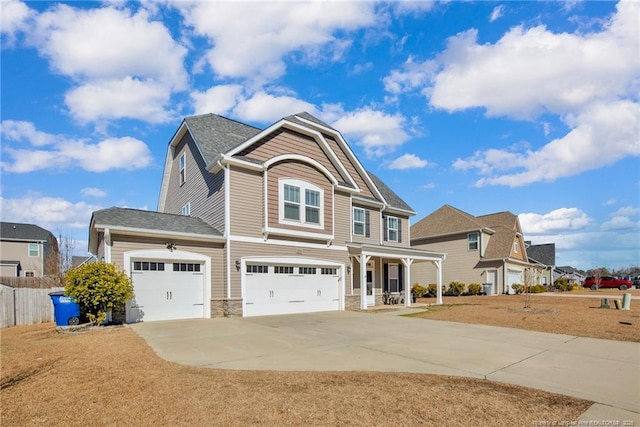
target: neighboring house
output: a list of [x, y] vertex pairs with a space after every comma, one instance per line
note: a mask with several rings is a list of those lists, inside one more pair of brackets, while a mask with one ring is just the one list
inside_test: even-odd
[[[467, 284], [476, 283], [481, 284], [486, 283], [491, 284], [492, 294], [513, 293], [512, 284], [523, 284], [525, 279], [525, 270], [533, 267], [529, 262], [518, 217], [510, 212], [503, 212], [480, 216], [473, 216], [449, 205], [445, 205], [411, 226], [411, 248], [425, 250], [437, 250], [447, 253], [446, 269], [443, 270], [443, 281], [445, 285], [455, 280]], [[427, 278], [434, 275], [428, 264], [417, 264], [412, 267], [412, 277], [423, 285], [428, 284]]]
[[91, 255], [89, 256], [72, 256], [71, 263], [71, 268], [76, 268], [86, 264], [91, 264], [95, 262], [96, 262], [96, 260], [95, 256]]
[[525, 242], [529, 262], [537, 267], [538, 274], [536, 284], [541, 284], [547, 286], [553, 284], [554, 280], [553, 273], [556, 266], [555, 263], [555, 243], [550, 243], [546, 244], [532, 245], [530, 241]]
[[51, 232], [36, 225], [6, 222], [0, 222], [0, 277], [40, 277], [58, 272], [59, 266], [59, 258], [57, 240]]
[[553, 281], [561, 277], [567, 279], [568, 283], [582, 285], [586, 278], [586, 274], [583, 272], [573, 267], [569, 266], [561, 266], [555, 268], [553, 272]]
[[384, 292], [403, 293], [408, 305], [412, 265], [426, 263], [434, 265], [433, 283], [439, 282], [444, 253], [410, 248], [409, 218], [416, 214], [402, 199], [376, 177], [365, 170], [338, 130], [304, 112], [284, 118], [263, 130], [212, 114], [185, 118], [169, 143], [163, 175], [157, 212], [118, 208], [111, 208], [94, 212], [90, 224], [89, 249], [98, 259], [119, 264], [133, 278], [135, 297], [127, 306], [127, 321], [242, 315], [246, 316], [353, 309], [382, 304]]

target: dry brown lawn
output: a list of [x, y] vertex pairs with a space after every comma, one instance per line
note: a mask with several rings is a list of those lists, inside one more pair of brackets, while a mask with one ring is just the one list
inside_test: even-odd
[[[583, 290], [564, 293], [560, 296], [552, 295], [531, 294], [531, 309], [525, 309], [525, 295], [472, 296], [460, 297], [443, 297], [444, 306], [432, 306], [425, 312], [417, 313], [411, 316], [437, 320], [443, 320], [505, 327], [622, 341], [640, 342], [640, 300], [631, 300], [630, 310], [616, 310], [613, 299], [609, 299], [610, 309], [600, 309], [601, 298], [610, 295], [621, 301], [624, 293], [628, 292], [634, 295], [640, 295], [640, 290], [623, 291], [608, 289], [597, 291]], [[434, 303], [434, 299], [419, 299], [418, 302]]]
[[191, 426], [299, 425], [312, 426], [321, 425], [434, 426], [485, 425], [500, 426], [531, 425], [538, 422], [566, 422], [576, 420], [591, 404], [586, 401], [525, 388], [466, 378], [411, 374], [347, 372], [269, 372], [229, 371], [181, 366], [161, 360], [143, 340], [127, 327], [95, 328], [84, 333], [66, 334], [57, 333], [52, 323], [3, 329], [1, 339], [1, 426], [101, 426], [105, 425], [136, 426], [186, 425]]

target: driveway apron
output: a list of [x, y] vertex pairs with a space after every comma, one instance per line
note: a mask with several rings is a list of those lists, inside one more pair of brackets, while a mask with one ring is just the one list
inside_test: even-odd
[[297, 371], [374, 371], [423, 373], [481, 378], [553, 392], [598, 402], [585, 415], [590, 419], [611, 420], [606, 416], [627, 416], [621, 421], [631, 421], [640, 426], [640, 344], [545, 333], [497, 327], [420, 319], [398, 316], [412, 309], [402, 309], [397, 311], [337, 312], [244, 318], [225, 318], [151, 322], [129, 325], [164, 359], [181, 364], [220, 369]]

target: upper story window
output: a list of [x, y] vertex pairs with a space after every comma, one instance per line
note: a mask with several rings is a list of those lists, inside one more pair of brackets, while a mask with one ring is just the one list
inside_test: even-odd
[[353, 207], [353, 234], [356, 235], [368, 237], [370, 236], [370, 221], [369, 219], [370, 215], [368, 210], [361, 208]]
[[189, 216], [190, 214], [190, 203], [186, 203], [182, 208], [182, 215]]
[[304, 181], [288, 179], [280, 181], [280, 222], [285, 223], [296, 223], [302, 225], [321, 228], [323, 221], [323, 190], [314, 185]]
[[179, 163], [179, 169], [180, 185], [184, 184], [186, 180], [186, 153], [184, 153], [180, 156]]
[[513, 251], [514, 253], [518, 253], [519, 247], [518, 248], [518, 243], [516, 242], [514, 242], [513, 247]]
[[394, 242], [401, 242], [401, 221], [399, 218], [391, 216], [383, 216], [384, 232], [384, 240]]
[[39, 244], [37, 243], [29, 243], [28, 249], [28, 253], [30, 257], [38, 257], [39, 255]]
[[476, 231], [476, 233], [469, 233], [468, 236], [468, 250], [478, 250], [479, 244], [479, 235]]

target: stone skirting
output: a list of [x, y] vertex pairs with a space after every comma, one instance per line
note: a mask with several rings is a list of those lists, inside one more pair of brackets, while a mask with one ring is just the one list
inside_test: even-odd
[[356, 310], [360, 310], [360, 295], [348, 295], [346, 296], [345, 297], [345, 310], [356, 311]]
[[222, 317], [242, 317], [243, 313], [242, 303], [243, 299], [226, 299], [222, 300], [211, 300], [211, 318]]

